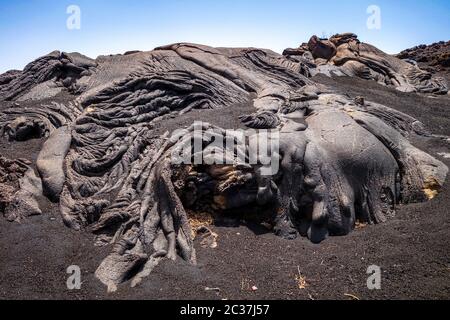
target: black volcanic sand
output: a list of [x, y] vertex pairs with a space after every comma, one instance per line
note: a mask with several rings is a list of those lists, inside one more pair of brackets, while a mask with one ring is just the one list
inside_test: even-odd
[[[346, 237], [333, 237], [316, 246], [303, 238], [291, 241], [281, 239], [259, 226], [242, 221], [240, 227], [212, 227], [219, 236], [217, 249], [204, 249], [196, 242], [198, 265], [193, 267], [180, 259], [176, 262], [163, 261], [138, 288], [130, 288], [128, 283], [121, 285], [116, 293], [107, 294], [106, 289], [94, 276], [94, 271], [102, 260], [110, 251], [110, 247], [99, 248], [93, 246], [93, 236], [87, 232], [76, 232], [64, 227], [58, 211], [58, 205], [42, 200], [44, 214], [20, 223], [9, 223], [0, 217], [0, 299], [104, 299], [352, 299], [352, 295], [361, 299], [450, 299], [450, 188], [447, 183], [440, 195], [431, 202], [400, 207], [396, 217], [383, 224], [359, 228]], [[318, 77], [314, 79], [352, 97], [361, 95], [370, 100], [381, 103], [412, 115], [425, 123], [436, 134], [450, 134], [450, 97], [430, 98], [413, 94], [403, 94], [372, 82], [355, 79]], [[155, 128], [158, 133], [189, 125], [195, 120], [203, 120], [228, 128], [241, 128], [237, 116], [254, 110], [248, 105], [222, 110], [194, 111], [180, 118], [164, 119]], [[0, 153], [10, 158], [21, 157], [35, 160], [43, 141], [37, 140], [12, 144], [0, 139]], [[414, 144], [436, 156], [450, 166], [450, 160], [437, 156], [437, 152], [449, 152], [449, 144], [441, 140], [426, 141], [416, 138]], [[82, 269], [82, 290], [69, 291], [66, 286], [66, 267], [76, 264]], [[367, 290], [367, 267], [378, 264], [382, 270], [381, 290]], [[306, 288], [300, 289], [296, 280], [299, 269], [307, 284]], [[206, 291], [205, 287], [220, 288], [219, 292]], [[254, 285], [258, 290], [249, 290]]]

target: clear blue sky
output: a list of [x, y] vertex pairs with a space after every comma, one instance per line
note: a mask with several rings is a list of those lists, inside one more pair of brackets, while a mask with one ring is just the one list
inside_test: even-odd
[[[268, 48], [281, 52], [284, 48], [297, 46], [314, 34], [321, 36], [350, 31], [358, 34], [361, 40], [375, 45], [386, 52], [394, 53], [415, 45], [450, 39], [450, 0], [279, 0], [53, 0], [0, 0], [0, 72], [12, 69], [21, 69], [33, 59], [57, 49], [63, 51], [77, 51], [93, 57], [103, 54], [122, 53], [128, 50], [150, 50], [157, 46], [175, 42], [193, 42], [216, 46], [250, 46]], [[66, 26], [67, 15], [66, 10], [73, 3], [81, 8], [81, 30], [68, 30]], [[381, 30], [369, 30], [365, 24], [369, 15], [365, 10], [373, 3], [381, 8]]]

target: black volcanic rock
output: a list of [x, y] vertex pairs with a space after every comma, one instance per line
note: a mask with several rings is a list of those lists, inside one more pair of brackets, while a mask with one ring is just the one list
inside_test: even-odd
[[331, 41], [327, 40], [322, 40], [317, 37], [318, 36], [314, 36], [309, 40], [308, 44], [308, 48], [309, 50], [312, 54], [315, 59], [319, 58], [328, 60], [332, 58], [336, 53], [336, 46]]
[[[76, 230], [86, 229], [95, 233], [98, 245], [112, 245], [112, 252], [97, 269], [96, 276], [113, 292], [121, 282], [131, 279], [133, 287], [142, 281], [163, 258], [175, 259], [179, 256], [195, 265], [196, 258], [190, 214], [194, 212], [227, 215], [254, 209], [259, 219], [268, 218], [276, 234], [290, 240], [302, 234], [317, 244], [332, 235], [346, 235], [355, 228], [357, 220], [369, 223], [383, 223], [395, 214], [397, 205], [429, 200], [435, 197], [446, 180], [448, 169], [444, 164], [411, 144], [410, 137], [433, 138], [423, 124], [411, 116], [362, 98], [355, 101], [311, 80], [310, 76], [315, 69], [333, 67], [349, 75], [356, 75], [405, 89], [437, 93], [445, 90], [426, 73], [369, 45], [360, 43], [352, 33], [326, 39], [315, 39], [307, 46], [314, 51], [286, 50], [286, 57], [270, 50], [250, 48], [216, 48], [186, 43], [172, 44], [147, 52], [98, 57], [94, 60], [81, 55], [55, 52], [31, 62], [22, 72], [11, 72], [1, 76], [0, 97], [8, 106], [0, 111], [0, 132], [12, 141], [48, 137], [36, 161], [39, 179], [30, 173], [24, 176], [14, 202], [24, 205], [8, 206], [4, 210], [17, 216], [35, 205], [34, 196], [39, 191], [58, 204], [65, 224]], [[225, 111], [235, 110], [244, 125], [256, 129], [275, 129], [275, 136], [268, 136], [266, 131], [251, 131], [248, 137], [240, 139], [235, 132], [231, 140], [242, 142], [237, 146], [216, 144], [230, 138], [228, 129], [207, 123], [192, 124], [194, 111], [202, 121], [207, 111], [216, 110], [219, 119]], [[267, 163], [250, 161], [259, 150], [255, 141], [267, 141], [275, 170]], [[186, 148], [195, 153], [188, 158], [201, 156], [203, 163], [176, 163], [176, 156]], [[68, 103], [57, 102], [58, 94], [69, 91], [73, 95]], [[243, 105], [254, 111], [239, 114]]]
[[51, 95], [55, 92], [59, 91], [58, 86], [67, 88], [73, 91], [77, 90], [74, 84], [78, 79], [84, 75], [88, 75], [87, 70], [96, 66], [94, 61], [78, 53], [67, 53], [55, 51], [47, 55], [35, 60], [26, 66], [23, 71], [10, 71], [0, 76], [0, 93], [3, 98], [7, 100], [12, 100], [26, 92], [30, 93], [41, 94], [39, 91], [44, 91], [40, 98], [45, 98], [46, 92]]
[[310, 71], [314, 74], [321, 73], [329, 75], [338, 75], [355, 76], [369, 80], [373, 80], [381, 84], [392, 86], [403, 92], [416, 92], [440, 94], [448, 94], [448, 85], [445, 79], [436, 75], [433, 69], [421, 69], [415, 64], [400, 59], [410, 59], [424, 61], [430, 61], [430, 65], [448, 65], [448, 57], [447, 44], [443, 43], [433, 45], [428, 49], [424, 47], [419, 47], [403, 52], [396, 57], [389, 55], [366, 43], [361, 43], [353, 33], [336, 34], [326, 41], [313, 36], [306, 47], [303, 43], [298, 49], [286, 49], [283, 54], [290, 59], [295, 60], [298, 55], [304, 56], [308, 50], [311, 53], [318, 67]]
[[399, 58], [411, 62], [418, 65], [421, 69], [425, 70], [436, 76], [440, 76], [446, 79], [447, 83], [450, 83], [450, 41], [446, 42], [442, 41], [429, 45], [422, 45], [409, 49], [403, 51], [396, 56]]
[[444, 70], [448, 70], [450, 67], [450, 41], [445, 42], [441, 41], [442, 42], [435, 43], [431, 45], [423, 45], [417, 46], [413, 48], [405, 50], [398, 54], [397, 57], [401, 59], [408, 59], [413, 60], [435, 71], [435, 72]]

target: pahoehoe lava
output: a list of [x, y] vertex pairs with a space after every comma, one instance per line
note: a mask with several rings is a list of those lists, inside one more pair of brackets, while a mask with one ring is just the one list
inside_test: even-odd
[[[94, 60], [77, 53], [53, 52], [32, 62], [22, 71], [10, 71], [0, 76], [0, 97], [9, 107], [0, 110], [0, 133], [12, 141], [22, 141], [34, 138], [47, 138], [36, 161], [37, 174], [26, 160], [0, 158], [0, 208], [8, 220], [19, 221], [30, 215], [41, 214], [37, 198], [42, 194], [58, 204], [66, 227], [94, 232], [97, 245], [111, 246], [111, 253], [97, 269], [96, 276], [113, 292], [120, 283], [130, 280], [133, 286], [139, 284], [161, 260], [181, 258], [195, 265], [196, 257], [189, 214], [206, 206], [216, 213], [226, 215], [249, 207], [270, 220], [275, 234], [291, 240], [301, 234], [317, 244], [332, 235], [346, 235], [354, 229], [356, 222], [381, 223], [396, 214], [396, 205], [432, 200], [446, 181], [448, 169], [443, 163], [412, 145], [410, 137], [434, 138], [425, 126], [411, 116], [360, 97], [354, 100], [312, 80], [311, 76], [318, 73], [355, 76], [377, 81], [404, 91], [413, 91], [431, 94], [447, 94], [445, 80], [433, 76], [417, 66], [386, 54], [367, 44], [360, 43], [354, 34], [340, 34], [326, 40], [315, 37], [297, 49], [288, 49], [281, 55], [269, 50], [252, 48], [216, 48], [186, 43], [163, 46], [149, 52], [133, 52], [123, 55], [101, 56]], [[278, 156], [281, 168], [275, 176], [264, 175], [264, 164], [250, 165], [238, 162], [238, 150], [217, 149], [214, 139], [226, 136], [226, 129], [204, 122], [200, 129], [203, 138], [201, 152], [204, 158], [230, 156], [232, 165], [177, 165], [171, 160], [174, 152], [196, 138], [195, 125], [189, 126], [179, 135], [156, 130], [155, 126], [170, 119], [184, 117], [194, 110], [232, 108], [241, 104], [251, 104], [255, 112], [239, 117], [247, 128], [278, 130], [280, 141]], [[51, 100], [65, 90], [74, 98], [68, 104]], [[257, 131], [245, 142], [247, 159], [254, 151], [249, 140], [263, 138]], [[28, 107], [30, 101], [36, 101], [32, 108]]]

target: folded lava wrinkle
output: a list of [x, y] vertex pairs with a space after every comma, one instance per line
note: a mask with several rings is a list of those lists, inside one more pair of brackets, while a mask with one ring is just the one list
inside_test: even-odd
[[[252, 207], [272, 223], [274, 233], [290, 240], [301, 234], [317, 244], [332, 235], [346, 235], [354, 229], [357, 222], [381, 223], [394, 215], [398, 204], [425, 201], [436, 196], [445, 181], [448, 169], [444, 164], [412, 145], [408, 138], [415, 134], [431, 140], [431, 135], [419, 121], [405, 114], [361, 98], [354, 101], [312, 81], [309, 76], [329, 65], [337, 68], [345, 74], [365, 77], [406, 90], [440, 93], [446, 92], [443, 85], [416, 67], [359, 42], [353, 34], [343, 34], [324, 40], [315, 38], [298, 49], [291, 49], [280, 55], [269, 50], [249, 48], [219, 48], [183, 43], [162, 47], [150, 52], [131, 52], [125, 55], [102, 56], [94, 60], [81, 55], [54, 52], [31, 63], [24, 70], [0, 76], [0, 98], [11, 105], [0, 112], [0, 132], [14, 142], [38, 137], [46, 139], [36, 164], [39, 177], [28, 176], [35, 186], [40, 185], [45, 196], [58, 203], [65, 225], [76, 230], [89, 230], [97, 236], [96, 244], [112, 246], [111, 254], [97, 268], [96, 275], [112, 292], [121, 283], [131, 279], [133, 286], [141, 282], [161, 260], [181, 258], [195, 264], [196, 256], [189, 212], [206, 211], [225, 215]], [[238, 145], [217, 144], [230, 138], [228, 130], [208, 123], [189, 126], [180, 132], [161, 131], [171, 120], [186, 119], [193, 110], [222, 110], [234, 108], [246, 103], [252, 105], [255, 113], [241, 115], [240, 119], [250, 132]], [[269, 139], [275, 148], [269, 149], [271, 163], [250, 160], [259, 151], [257, 142]], [[201, 142], [185, 163], [177, 163], [173, 156], [197, 141]], [[63, 90], [69, 91], [74, 99], [66, 103], [41, 103], [58, 95]], [[35, 101], [34, 108], [24, 107], [31, 101]], [[32, 200], [33, 191], [22, 195]], [[268, 129], [276, 133], [274, 137], [267, 136]], [[195, 163], [196, 156], [203, 159], [202, 163]], [[276, 170], [268, 170], [276, 161]], [[16, 212], [27, 206], [15, 206]]]

